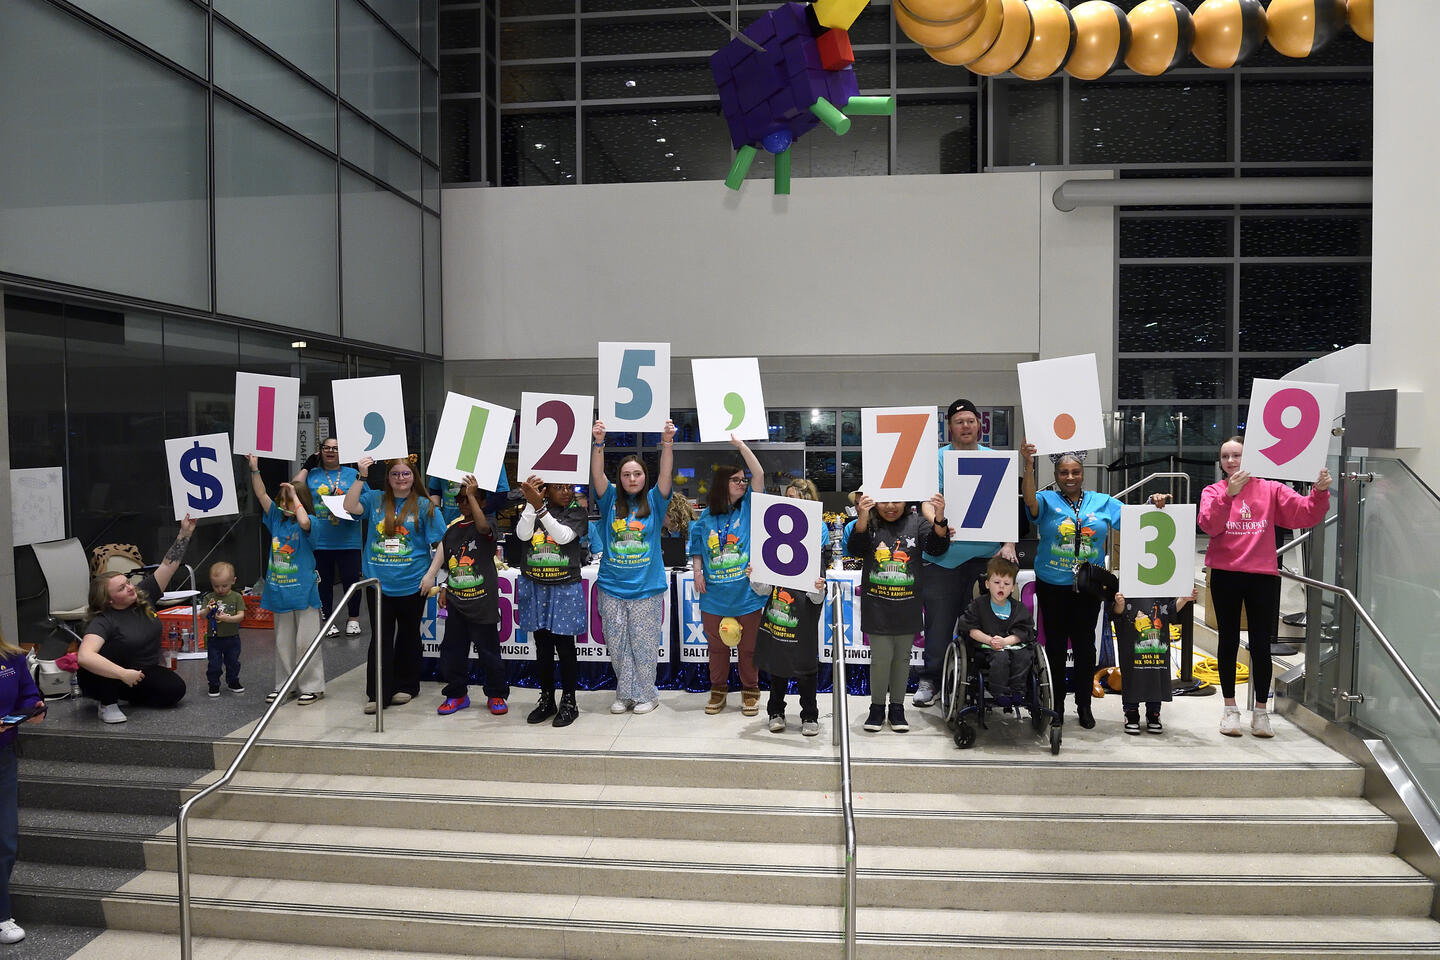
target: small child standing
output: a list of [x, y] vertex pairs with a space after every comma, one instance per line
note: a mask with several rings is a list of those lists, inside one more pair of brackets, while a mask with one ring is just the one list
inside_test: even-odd
[[1179, 639], [1178, 613], [1196, 596], [1173, 598], [1128, 598], [1117, 592], [1111, 610], [1122, 682], [1122, 697], [1125, 720], [1124, 729], [1128, 735], [1140, 735], [1139, 704], [1143, 701], [1146, 706], [1145, 731], [1158, 735], [1164, 731], [1160, 716], [1162, 702], [1172, 701], [1170, 655], [1171, 641]]
[[796, 678], [799, 689], [801, 732], [806, 738], [819, 734], [817, 691], [818, 669], [818, 630], [826, 583], [823, 577], [816, 579], [813, 591], [807, 592], [779, 586], [771, 586], [752, 580], [749, 585], [756, 594], [769, 596], [758, 629], [755, 656], [756, 668], [769, 674], [770, 692], [767, 707], [769, 732], [778, 733], [785, 731], [785, 697], [790, 677]]
[[208, 696], [219, 697], [222, 669], [231, 692], [244, 693], [244, 688], [239, 678], [240, 664], [240, 625], [245, 617], [244, 598], [233, 590], [236, 579], [235, 568], [228, 562], [221, 561], [211, 565], [209, 573], [212, 590], [201, 599], [200, 603], [210, 625], [206, 642], [208, 662], [207, 666]]
[[1028, 692], [1028, 679], [1034, 656], [1035, 624], [1028, 608], [1013, 597], [1015, 579], [1019, 571], [1017, 564], [1000, 556], [993, 556], [986, 566], [985, 595], [973, 599], [959, 619], [962, 635], [968, 637], [986, 650], [989, 662], [986, 680], [995, 701], [1002, 708], [1023, 702]]

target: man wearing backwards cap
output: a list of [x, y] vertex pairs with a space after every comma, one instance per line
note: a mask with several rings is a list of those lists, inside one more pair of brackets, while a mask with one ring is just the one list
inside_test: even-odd
[[[916, 707], [929, 706], [936, 698], [945, 651], [954, 635], [959, 616], [971, 599], [975, 584], [983, 579], [988, 560], [997, 554], [1016, 561], [1015, 543], [952, 541], [943, 555], [924, 554], [922, 589], [925, 639], [924, 660], [913, 702]], [[981, 425], [978, 409], [967, 399], [956, 399], [947, 409], [946, 420], [950, 442], [939, 449], [939, 479], [942, 492], [944, 487], [944, 454], [950, 450], [988, 450], [978, 443]], [[927, 502], [920, 507], [927, 519], [934, 521], [933, 510]]]

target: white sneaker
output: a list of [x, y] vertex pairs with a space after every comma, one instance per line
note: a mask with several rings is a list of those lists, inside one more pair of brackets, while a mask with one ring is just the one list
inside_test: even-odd
[[913, 705], [918, 708], [930, 706], [935, 700], [937, 693], [937, 687], [933, 681], [926, 679], [920, 680], [912, 701]]
[[801, 728], [801, 732], [803, 736], [808, 737], [818, 736], [821, 727], [817, 721], [803, 721]]
[[1272, 738], [1274, 735], [1268, 713], [1264, 711], [1252, 711], [1251, 728], [1252, 735], [1258, 738]]
[[358, 621], [352, 621], [354, 620], [348, 622], [344, 632], [348, 636], [359, 636], [361, 633], [361, 629]]
[[126, 722], [127, 718], [117, 705], [119, 704], [100, 704], [98, 708], [99, 719], [105, 723], [113, 724]]
[[341, 634], [340, 628], [336, 625], [331, 625], [328, 629], [326, 633], [327, 638], [340, 636]]
[[19, 926], [12, 918], [4, 921], [0, 923], [0, 944], [11, 944], [16, 943], [24, 939], [26, 935], [25, 930]]
[[1238, 707], [1226, 707], [1222, 715], [1219, 728], [1219, 732], [1223, 735], [1231, 737], [1238, 737], [1242, 735], [1240, 728], [1241, 717]]
[[658, 707], [658, 699], [655, 700], [645, 701], [634, 703], [633, 711], [636, 715], [645, 714], [654, 710]]
[[624, 714], [630, 709], [630, 705], [628, 701], [617, 698], [610, 706], [610, 713], [615, 714]]
[[772, 733], [783, 733], [786, 728], [786, 722], [783, 716], [771, 716], [768, 721], [768, 730]]

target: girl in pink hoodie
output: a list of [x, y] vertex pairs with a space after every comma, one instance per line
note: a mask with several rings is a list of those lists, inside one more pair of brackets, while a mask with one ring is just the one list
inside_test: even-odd
[[1224, 701], [1220, 732], [1227, 736], [1240, 736], [1240, 714], [1235, 698], [1235, 679], [1242, 605], [1248, 620], [1251, 667], [1255, 704], [1251, 725], [1252, 735], [1267, 738], [1273, 736], [1267, 710], [1272, 672], [1270, 649], [1278, 619], [1280, 588], [1276, 552], [1275, 526], [1297, 529], [1311, 527], [1325, 517], [1330, 501], [1331, 474], [1322, 468], [1309, 496], [1303, 496], [1281, 482], [1254, 477], [1240, 468], [1244, 439], [1233, 436], [1220, 447], [1220, 466], [1226, 478], [1203, 489], [1198, 515], [1198, 526], [1211, 537], [1204, 562], [1211, 572], [1210, 586], [1218, 633], [1218, 664]]

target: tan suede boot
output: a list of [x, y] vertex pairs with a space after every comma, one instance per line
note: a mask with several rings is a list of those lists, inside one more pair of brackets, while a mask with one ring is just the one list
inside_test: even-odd
[[714, 715], [719, 713], [726, 707], [728, 692], [721, 690], [714, 690], [712, 689], [709, 700], [705, 708], [705, 713], [709, 715]]
[[749, 717], [755, 716], [759, 713], [760, 690], [744, 690], [742, 693], [742, 715]]

